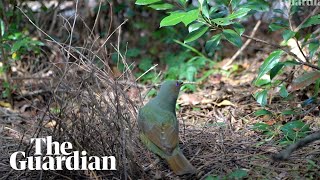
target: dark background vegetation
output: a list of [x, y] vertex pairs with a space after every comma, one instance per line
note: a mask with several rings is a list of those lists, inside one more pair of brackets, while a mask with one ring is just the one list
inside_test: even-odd
[[[0, 2], [0, 149], [0, 179], [26, 178], [89, 179], [148, 179], [152, 178], [177, 179], [307, 179], [319, 178], [320, 162], [319, 141], [298, 151], [287, 162], [275, 162], [269, 157], [284, 147], [320, 129], [319, 106], [320, 68], [319, 53], [320, 23], [319, 6], [291, 6], [288, 1], [264, 0], [231, 1], [227, 0], [201, 1], [157, 1], [139, 0], [135, 2], [126, 0], [46, 1], [5, 0]], [[181, 149], [198, 171], [194, 176], [175, 176], [163, 160], [152, 166], [157, 157], [147, 150], [139, 141], [136, 121], [138, 108], [155, 95], [160, 83], [168, 79], [179, 79], [195, 83], [183, 86], [177, 105], [177, 115], [180, 122]], [[16, 171], [11, 168], [9, 162], [10, 155], [18, 150], [27, 152], [27, 156], [32, 156], [34, 150], [29, 138], [50, 136], [56, 141], [72, 143], [75, 151], [87, 150], [88, 155], [103, 156], [114, 155], [117, 160], [117, 171]], [[175, 13], [185, 13], [185, 17], [171, 18]], [[186, 16], [195, 11], [196, 15]]]

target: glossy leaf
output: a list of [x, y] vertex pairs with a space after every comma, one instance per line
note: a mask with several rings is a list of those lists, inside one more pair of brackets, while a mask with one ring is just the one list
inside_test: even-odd
[[160, 3], [162, 4], [157, 4], [149, 5], [148, 7], [152, 8], [156, 10], [165, 10], [172, 9], [174, 6], [168, 3]]
[[263, 0], [251, 0], [241, 6], [244, 8], [247, 8], [258, 11], [268, 11], [269, 9], [269, 5], [270, 7], [269, 3]]
[[229, 29], [225, 29], [224, 31], [223, 29], [223, 34], [226, 39], [227, 40], [234, 45], [240, 48], [242, 45], [242, 41], [240, 36], [233, 30]]
[[194, 23], [190, 25], [189, 25], [188, 29], [189, 33], [198, 29], [203, 26], [205, 25], [202, 23]]
[[239, 9], [228, 16], [226, 17], [231, 20], [244, 17], [245, 16], [246, 16], [251, 9], [247, 8], [239, 8]]
[[272, 23], [269, 25], [269, 27], [271, 31], [275, 31], [279, 30], [283, 28], [286, 28], [278, 24]]
[[292, 140], [296, 140], [298, 138], [302, 138], [306, 136], [308, 131], [310, 131], [309, 125], [299, 120], [295, 121], [293, 121], [289, 122], [282, 126], [281, 130], [284, 134], [285, 135]]
[[261, 110], [257, 110], [254, 114], [255, 114], [255, 116], [259, 117], [260, 116], [267, 115], [271, 115], [273, 114], [269, 111], [265, 109], [259, 109]]
[[300, 63], [294, 60], [290, 60], [282, 62], [283, 65], [287, 67], [287, 66], [291, 67], [290, 66], [300, 65]]
[[244, 33], [245, 29], [243, 25], [237, 22], [233, 24], [233, 27], [234, 29], [240, 36]]
[[280, 113], [283, 115], [295, 115], [298, 113], [293, 110], [285, 110]]
[[270, 126], [268, 124], [264, 123], [257, 123], [255, 124], [254, 124], [252, 129], [256, 131], [259, 130], [257, 131], [265, 132], [270, 131]]
[[228, 175], [228, 179], [243, 179], [248, 176], [248, 172], [246, 170], [242, 169], [238, 169], [234, 171]]
[[185, 26], [189, 25], [189, 24], [197, 19], [198, 19], [199, 11], [199, 9], [193, 9], [195, 10], [191, 10], [185, 13], [185, 15], [182, 19], [182, 21], [185, 25]]
[[263, 90], [261, 91], [260, 91], [255, 94], [255, 98], [258, 103], [262, 106], [265, 106], [267, 103], [267, 92], [268, 94], [267, 90]]
[[280, 88], [280, 91], [279, 92], [281, 97], [286, 98], [284, 97], [288, 97], [289, 94], [288, 91], [287, 91], [285, 86], [283, 84]]
[[160, 23], [160, 27], [168, 26], [172, 26], [177, 24], [181, 22], [182, 22], [182, 21], [185, 16], [185, 12], [181, 12], [177, 11], [170, 14], [170, 15], [162, 19]]
[[0, 31], [2, 37], [4, 34], [5, 26], [4, 22], [0, 17]]
[[283, 53], [283, 51], [281, 50], [277, 50], [273, 52], [265, 59], [265, 60], [261, 66], [259, 70], [259, 73], [257, 79], [259, 79], [264, 75], [269, 72], [272, 68], [278, 64], [280, 58]]
[[231, 19], [225, 18], [215, 18], [217, 19], [212, 19], [211, 21], [218, 25], [223, 26], [229, 25], [234, 23], [231, 21], [229, 20]]
[[319, 42], [317, 39], [316, 41], [309, 42], [311, 43], [308, 45], [308, 47], [310, 54], [310, 58], [312, 58], [315, 54], [315, 53], [319, 48], [320, 43]]
[[209, 8], [207, 4], [208, 3], [204, 3], [202, 6], [202, 7], [201, 11], [204, 16], [209, 19], [210, 19], [210, 14], [209, 16], [210, 12], [209, 14]]
[[280, 62], [281, 63], [279, 63], [273, 67], [270, 71], [270, 79], [273, 79], [277, 74], [278, 76], [278, 74], [284, 65], [284, 64]]
[[231, 5], [233, 10], [238, 7], [239, 3], [240, 5], [241, 0], [231, 0]]
[[134, 3], [137, 5], [147, 5], [151, 4], [162, 1], [160, 0], [138, 0]]
[[284, 14], [283, 10], [281, 9], [273, 9], [273, 12], [277, 13]]
[[287, 41], [291, 38], [295, 36], [296, 33], [290, 30], [285, 30], [284, 32], [283, 30], [282, 36], [285, 41]]
[[212, 37], [208, 42], [207, 40], [205, 47], [207, 51], [210, 51], [210, 49], [215, 48], [218, 46], [221, 40], [222, 36], [221, 32], [220, 34], [217, 34]]
[[308, 27], [314, 25], [320, 24], [320, 14], [313, 16], [308, 19], [301, 27], [302, 28]]
[[16, 52], [17, 51], [22, 47], [27, 45], [28, 41], [27, 39], [21, 39], [23, 40], [19, 40], [14, 43], [12, 47], [11, 52]]
[[278, 20], [274, 22], [269, 25], [270, 30], [272, 31], [276, 31], [280, 29], [287, 28], [289, 27], [289, 23], [286, 21], [282, 19], [276, 19]]
[[186, 38], [185, 39], [184, 43], [192, 42], [193, 41], [199, 38], [204, 34], [206, 33], [209, 28], [210, 27], [205, 26], [200, 28], [199, 29], [192, 32], [188, 34]]
[[308, 72], [303, 74], [297, 78], [293, 80], [293, 81], [291, 85], [291, 90], [293, 91], [304, 88], [308, 86], [314, 82], [318, 79], [320, 78], [320, 72], [318, 71], [314, 71], [312, 72]]
[[261, 87], [265, 85], [270, 85], [271, 83], [270, 77], [269, 76], [265, 76], [261, 78], [256, 80], [254, 83], [255, 86]]

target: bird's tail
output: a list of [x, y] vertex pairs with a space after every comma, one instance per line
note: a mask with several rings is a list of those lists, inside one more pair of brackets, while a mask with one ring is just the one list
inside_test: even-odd
[[175, 174], [179, 175], [188, 174], [193, 174], [196, 172], [196, 168], [189, 162], [183, 154], [180, 149], [175, 149], [174, 152], [172, 156], [168, 156], [165, 158], [167, 161], [170, 167], [175, 173]]

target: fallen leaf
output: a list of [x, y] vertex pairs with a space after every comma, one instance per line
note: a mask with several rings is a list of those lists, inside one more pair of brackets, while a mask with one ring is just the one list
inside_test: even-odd
[[288, 89], [289, 91], [293, 91], [301, 89], [306, 87], [314, 82], [318, 79], [320, 78], [320, 72], [318, 71], [315, 71], [311, 72], [305, 73], [293, 80], [292, 84], [290, 85]]
[[50, 128], [55, 127], [57, 123], [55, 122], [57, 121], [51, 120], [49, 122], [45, 124], [46, 129], [47, 128]]
[[182, 94], [179, 99], [178, 103], [180, 103], [182, 105], [196, 105], [200, 103], [201, 101], [201, 97], [200, 97], [195, 94]]
[[219, 107], [222, 106], [234, 106], [235, 108], [235, 105], [231, 102], [227, 100], [223, 100], [223, 101], [215, 105]]
[[0, 102], [0, 106], [2, 107], [11, 108], [11, 104], [7, 102], [1, 101]]

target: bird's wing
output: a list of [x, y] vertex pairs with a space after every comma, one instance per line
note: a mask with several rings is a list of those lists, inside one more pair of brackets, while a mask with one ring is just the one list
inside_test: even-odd
[[178, 129], [178, 124], [176, 118], [174, 114], [168, 111], [157, 109], [154, 111], [151, 109], [147, 109], [151, 107], [145, 107], [140, 109], [138, 119], [138, 124], [141, 131], [148, 139], [162, 150], [167, 154], [170, 155], [172, 152], [177, 146], [179, 142]]

